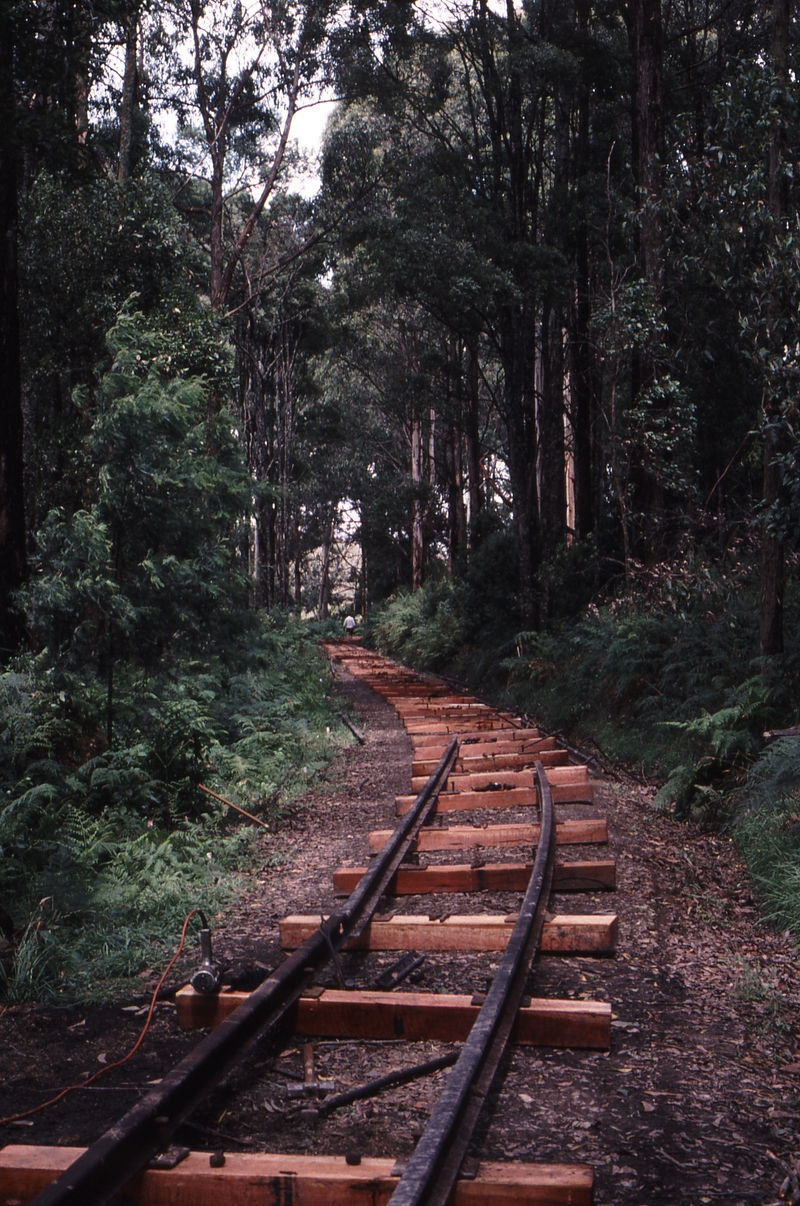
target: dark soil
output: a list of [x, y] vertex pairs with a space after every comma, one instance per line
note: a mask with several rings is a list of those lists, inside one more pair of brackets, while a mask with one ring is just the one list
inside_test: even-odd
[[[476, 1142], [476, 1153], [487, 1158], [590, 1163], [597, 1173], [597, 1202], [649, 1206], [691, 1203], [776, 1204], [784, 1177], [800, 1163], [800, 1064], [798, 951], [792, 942], [763, 925], [732, 843], [653, 812], [648, 791], [624, 781], [604, 785], [600, 805], [608, 814], [620, 885], [615, 895], [563, 895], [554, 902], [558, 912], [619, 912], [620, 950], [614, 959], [542, 957], [530, 987], [536, 995], [608, 1000], [615, 1011], [611, 1053], [515, 1048]], [[276, 838], [265, 838], [263, 868], [236, 907], [216, 923], [216, 949], [237, 967], [278, 962], [277, 921], [288, 912], [317, 914], [334, 906], [330, 871], [339, 864], [366, 864], [368, 829], [394, 824], [394, 796], [410, 790], [410, 747], [392, 708], [340, 670], [340, 685], [367, 733], [367, 744], [347, 748], [297, 807]], [[324, 1121], [305, 1121], [286, 1087], [302, 1070], [300, 1043], [289, 1041], [277, 1061], [256, 1055], [205, 1103], [178, 1137], [195, 1148], [218, 1147], [217, 1132], [257, 1150], [404, 1155], [411, 1151], [447, 1071], [344, 1109]], [[26, 1109], [127, 1050], [143, 1021], [121, 1007], [57, 1009], [8, 1008], [0, 1019], [0, 1116]], [[172, 1005], [161, 1004], [144, 1046], [128, 1064], [20, 1125], [0, 1126], [0, 1143], [83, 1144], [92, 1141], [147, 1090], [199, 1037], [176, 1028]], [[337, 1091], [448, 1050], [442, 1043], [316, 1042], [317, 1073], [335, 1079]], [[419, 988], [429, 991], [483, 990], [497, 956], [428, 954]], [[517, 908], [518, 893], [407, 899], [392, 904], [397, 911], [509, 912]], [[342, 971], [364, 987], [397, 955], [345, 956]], [[566, 857], [596, 857], [596, 847], [567, 849]], [[520, 851], [485, 851], [486, 859], [520, 858]], [[451, 852], [426, 858], [465, 861]], [[565, 815], [588, 816], [592, 810], [575, 807]], [[332, 969], [317, 982], [336, 984]]]

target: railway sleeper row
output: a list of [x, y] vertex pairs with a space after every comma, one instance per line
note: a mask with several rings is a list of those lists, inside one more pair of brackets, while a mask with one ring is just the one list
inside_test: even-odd
[[[439, 795], [433, 815], [412, 844], [412, 853], [460, 848], [473, 850], [470, 864], [403, 865], [387, 885], [385, 897], [524, 890], [533, 871], [531, 862], [487, 864], [480, 855], [481, 848], [539, 844], [539, 824], [444, 826], [440, 812], [492, 807], [539, 807], [533, 762], [544, 764], [554, 802], [561, 804], [593, 803], [595, 787], [584, 767], [572, 765], [554, 740], [533, 730], [505, 727], [518, 722], [471, 701], [461, 705], [453, 694], [440, 694], [419, 679], [406, 670], [400, 692], [375, 657], [329, 646], [329, 654], [386, 698], [399, 712], [413, 747], [412, 789], [421, 788], [458, 724], [451, 723], [462, 716], [466, 727], [452, 771]], [[292, 1024], [297, 1035], [325, 1038], [395, 1039], [462, 1042], [478, 1017], [482, 995], [347, 989], [311, 989], [298, 1001]], [[496, 951], [504, 949], [517, 914], [384, 914], [378, 915], [346, 949], [367, 951]], [[517, 1012], [510, 1041], [522, 1045], [607, 1051], [611, 1036], [611, 1006], [605, 1002], [526, 998]], [[548, 954], [612, 955], [616, 949], [618, 924], [614, 914], [547, 916], [539, 949]], [[613, 859], [555, 861], [552, 887], [559, 892], [614, 891], [617, 867]], [[228, 992], [211, 999], [186, 987], [177, 994], [178, 1020], [184, 1026], [214, 1026], [227, 1016], [244, 994]], [[591, 1201], [591, 1178], [584, 1166], [563, 1165], [542, 1200]], [[604, 817], [562, 821], [556, 825], [556, 845], [606, 843], [609, 835]], [[280, 944], [291, 951], [316, 928], [316, 916], [290, 915], [280, 921]], [[366, 867], [339, 867], [333, 874], [334, 890], [341, 894], [354, 890]], [[369, 834], [370, 850], [378, 851], [392, 832], [378, 829]], [[401, 816], [414, 801], [414, 795], [397, 797], [397, 813]], [[511, 1176], [503, 1203], [521, 1200]], [[437, 702], [440, 698], [447, 719], [443, 725]], [[508, 1171], [525, 1165], [502, 1165]]]
[[[529, 862], [486, 863], [483, 850], [515, 846], [539, 847], [540, 822], [444, 824], [441, 812], [542, 807], [542, 790], [558, 805], [591, 804], [595, 786], [584, 767], [572, 765], [553, 738], [522, 727], [517, 719], [349, 644], [328, 644], [327, 653], [397, 709], [413, 747], [412, 790], [421, 791], [454, 737], [459, 738], [459, 750], [424, 824], [407, 844], [404, 859], [385, 883], [380, 901], [402, 896], [526, 890], [535, 865]], [[470, 1170], [463, 1159], [468, 1136], [449, 1175], [445, 1169], [438, 1191], [413, 1186], [413, 1177], [393, 1159], [280, 1155], [225, 1155], [224, 1167], [211, 1168], [202, 1153], [189, 1153], [171, 1170], [148, 1168], [126, 1184], [123, 1201], [150, 1206], [215, 1203], [308, 1206], [324, 1203], [449, 1202], [453, 1206], [523, 1206], [527, 1203], [581, 1206], [593, 1200], [593, 1175], [587, 1165], [482, 1162]], [[301, 1036], [422, 1040], [465, 1043], [482, 1015], [483, 995], [306, 987], [289, 1005], [283, 1021]], [[360, 926], [339, 949], [373, 951], [504, 951], [515, 928], [518, 915], [434, 913], [379, 913]], [[508, 1029], [512, 1044], [604, 1050], [610, 1045], [611, 1007], [605, 1002], [522, 998]], [[11, 1146], [0, 1150], [0, 1206], [22, 1206], [68, 1172], [80, 1150]], [[538, 949], [549, 954], [614, 954], [617, 941], [616, 914], [541, 914]], [[222, 1028], [254, 994], [226, 991], [207, 995], [186, 987], [177, 994], [177, 1019], [180, 1026]], [[560, 892], [614, 891], [617, 870], [612, 859], [566, 860], [557, 856], [550, 872], [553, 888]], [[556, 847], [607, 843], [608, 833], [604, 817], [557, 819], [552, 840]], [[280, 921], [280, 945], [288, 952], [307, 947], [321, 927], [319, 917], [289, 915]], [[340, 867], [334, 871], [334, 890], [340, 895], [357, 891], [366, 867]], [[419, 853], [459, 850], [472, 850], [470, 864], [419, 864]], [[394, 831], [374, 830], [368, 836], [370, 852], [382, 850]], [[419, 797], [397, 796], [396, 811], [403, 818]], [[537, 787], [536, 761], [548, 784]], [[421, 1164], [422, 1141], [410, 1164]], [[440, 1134], [438, 1144], [446, 1152], [449, 1143]]]

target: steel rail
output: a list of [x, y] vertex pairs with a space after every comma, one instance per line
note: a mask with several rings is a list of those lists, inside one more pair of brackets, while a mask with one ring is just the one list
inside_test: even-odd
[[539, 943], [552, 882], [555, 848], [555, 832], [551, 791], [541, 761], [535, 763], [541, 806], [541, 835], [530, 880], [516, 923], [489, 992], [444, 1089], [434, 1107], [425, 1130], [414, 1151], [389, 1202], [389, 1206], [445, 1206], [455, 1184], [476, 1123], [507, 1044]]
[[283, 1034], [288, 1012], [305, 988], [310, 974], [330, 959], [332, 951], [340, 951], [347, 940], [357, 936], [369, 922], [379, 900], [415, 838], [417, 832], [435, 808], [438, 795], [456, 759], [458, 737], [452, 739], [431, 777], [340, 911], [324, 921], [313, 935], [275, 970], [248, 998], [165, 1076], [162, 1082], [117, 1122], [33, 1200], [29, 1206], [105, 1206], [124, 1185], [167, 1145], [170, 1137], [202, 1099], [258, 1041]]

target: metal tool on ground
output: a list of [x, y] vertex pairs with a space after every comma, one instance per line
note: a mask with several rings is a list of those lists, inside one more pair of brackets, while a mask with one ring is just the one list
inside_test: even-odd
[[315, 1066], [314, 1047], [312, 1042], [305, 1042], [302, 1047], [304, 1075], [302, 1083], [292, 1084], [287, 1086], [288, 1095], [292, 1098], [304, 1098], [317, 1099], [332, 1093], [335, 1087], [335, 1081], [331, 1079], [323, 1079], [318, 1077]]
[[218, 992], [221, 985], [221, 969], [219, 964], [214, 961], [211, 932], [204, 914], [200, 913], [203, 924], [199, 934], [202, 962], [192, 975], [190, 982], [195, 991], [207, 994]]
[[255, 824], [269, 830], [269, 825], [265, 822], [239, 806], [232, 801], [208, 788], [203, 784], [198, 784], [198, 789], [204, 792], [205, 794], [239, 813]]
[[418, 955], [414, 952], [408, 952], [377, 977], [374, 982], [374, 987], [387, 991], [392, 991], [409, 976], [413, 977], [413, 973], [425, 962], [426, 955]]

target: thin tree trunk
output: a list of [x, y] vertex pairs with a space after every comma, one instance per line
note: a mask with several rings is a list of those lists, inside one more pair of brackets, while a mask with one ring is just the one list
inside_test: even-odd
[[563, 383], [564, 371], [562, 317], [560, 307], [546, 308], [542, 321], [542, 391], [538, 412], [539, 456], [541, 490], [540, 507], [543, 555], [552, 556], [563, 543], [565, 532], [566, 504]]
[[299, 617], [302, 613], [302, 559], [298, 553], [294, 562], [294, 603], [296, 613]]
[[415, 413], [411, 420], [411, 479], [413, 492], [411, 546], [411, 591], [417, 591], [423, 584], [424, 562], [423, 502], [421, 495], [423, 484], [423, 437], [420, 417]]
[[[574, 484], [575, 532], [576, 539], [585, 539], [594, 529], [593, 484], [594, 377], [589, 333], [591, 316], [589, 237], [587, 221], [582, 217], [576, 231], [575, 269], [576, 283], [570, 352], [571, 407], [570, 418], [572, 433]], [[583, 181], [589, 169], [590, 91], [588, 81], [582, 80], [579, 88], [576, 160], [576, 173], [579, 181]], [[577, 0], [578, 27], [581, 34], [586, 35], [591, 7], [590, 0]]]
[[6, 649], [14, 649], [24, 637], [24, 627], [12, 604], [12, 596], [27, 576], [23, 466], [23, 420], [20, 363], [20, 334], [18, 306], [17, 230], [18, 226], [18, 166], [15, 139], [14, 90], [14, 30], [11, 6], [0, 5], [0, 237], [2, 241], [0, 248], [0, 640]]
[[119, 138], [118, 179], [121, 182], [129, 178], [131, 173], [131, 158], [133, 131], [133, 121], [136, 95], [137, 75], [138, 10], [133, 8], [128, 17], [126, 34], [124, 76], [119, 118], [120, 129]]
[[[764, 528], [762, 540], [760, 577], [761, 581], [759, 628], [759, 655], [764, 658], [780, 655], [784, 650], [783, 625], [783, 603], [785, 572], [783, 543]], [[762, 498], [764, 509], [768, 509], [778, 500], [781, 484], [781, 473], [776, 461], [779, 450], [779, 433], [774, 421], [778, 416], [779, 405], [767, 398], [765, 407], [767, 422], [764, 441]], [[788, 81], [788, 58], [791, 0], [773, 0], [772, 15], [772, 68], [779, 81], [784, 84]], [[771, 134], [769, 150], [769, 204], [777, 227], [783, 216], [784, 204], [781, 182], [785, 137], [783, 125], [779, 118]]]
[[317, 618], [320, 623], [328, 618], [329, 611], [330, 584], [329, 579], [333, 526], [334, 511], [332, 509], [327, 512], [323, 527], [322, 540], [322, 560], [317, 612]]
[[480, 382], [478, 358], [475, 350], [468, 346], [466, 350], [466, 362], [467, 403], [465, 423], [465, 436], [467, 460], [470, 536], [470, 550], [475, 551], [479, 538], [479, 518], [483, 505], [483, 493], [480, 464], [481, 459], [480, 438]]

